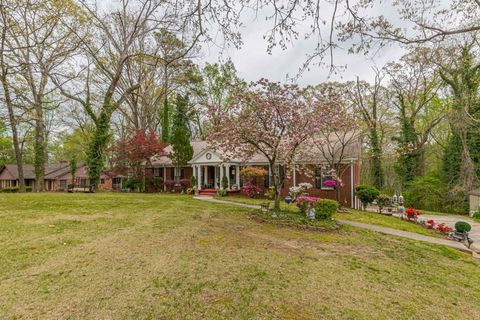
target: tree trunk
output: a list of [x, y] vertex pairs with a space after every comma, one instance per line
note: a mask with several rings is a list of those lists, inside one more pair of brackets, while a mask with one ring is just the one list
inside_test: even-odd
[[3, 70], [1, 80], [4, 92], [5, 104], [8, 110], [9, 120], [12, 133], [15, 156], [18, 173], [19, 187], [19, 192], [23, 193], [26, 191], [25, 184], [23, 168], [23, 156], [18, 137], [18, 133], [16, 120], [10, 94], [10, 89], [7, 82], [6, 78], [6, 74]]
[[34, 164], [36, 183], [36, 188], [35, 188], [37, 192], [44, 192], [44, 185], [46, 154], [45, 131], [44, 121], [43, 116], [43, 110], [40, 102], [39, 101], [35, 107], [36, 115], [35, 123], [36, 127], [35, 142], [35, 155]]
[[376, 128], [372, 128], [370, 132], [370, 140], [372, 148], [371, 163], [371, 173], [374, 181], [374, 185], [377, 189], [381, 189], [383, 186], [383, 172], [381, 160], [382, 154], [382, 150]]
[[88, 157], [87, 161], [90, 184], [99, 185], [101, 173], [104, 165], [104, 151], [108, 144], [110, 136], [110, 115], [107, 111], [102, 111], [96, 122], [96, 127], [91, 141], [90, 142], [88, 150]]
[[271, 171], [273, 176], [273, 180], [275, 192], [274, 203], [274, 208], [272, 208], [276, 211], [280, 211], [281, 191], [282, 187], [282, 183], [278, 174], [276, 174], [274, 165], [270, 164]]

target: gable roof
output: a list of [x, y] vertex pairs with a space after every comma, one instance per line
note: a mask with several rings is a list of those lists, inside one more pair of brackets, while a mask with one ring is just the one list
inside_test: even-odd
[[[69, 163], [59, 163], [57, 164], [52, 164], [46, 165], [45, 170], [45, 179], [54, 179], [66, 171], [69, 171]], [[4, 170], [8, 171], [8, 172], [16, 181], [19, 177], [17, 164], [7, 164], [0, 168], [0, 173]], [[29, 164], [24, 164], [23, 169], [24, 179], [28, 179], [35, 180], [35, 170], [33, 165]]]
[[[305, 145], [304, 144], [299, 151], [296, 161], [298, 163], [316, 163], [325, 162], [326, 160], [321, 150], [316, 147]], [[192, 141], [191, 144], [194, 152], [192, 159], [189, 163], [194, 163], [208, 152], [210, 152], [216, 155], [221, 159], [226, 157], [223, 153], [217, 150], [210, 149], [207, 141]], [[343, 151], [343, 160], [345, 161], [361, 159], [361, 147], [362, 146], [360, 137], [354, 136], [345, 147]], [[167, 155], [156, 157], [152, 157], [151, 162], [152, 166], [174, 166], [171, 160]], [[256, 153], [244, 163], [251, 164], [269, 164], [267, 159], [262, 153]], [[326, 148], [331, 147], [338, 148], [342, 145], [334, 142], [336, 138], [332, 136], [331, 144], [323, 146]], [[172, 147], [168, 146], [165, 150], [167, 154], [172, 152]], [[227, 162], [245, 162], [238, 159], [232, 159]], [[328, 154], [330, 153], [326, 152], [324, 153]]]

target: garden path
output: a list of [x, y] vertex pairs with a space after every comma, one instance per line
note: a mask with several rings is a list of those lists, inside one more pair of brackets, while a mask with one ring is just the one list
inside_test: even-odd
[[[435, 244], [448, 246], [465, 252], [471, 253], [473, 257], [480, 258], [480, 255], [475, 251], [468, 248], [461, 243], [445, 239], [431, 237], [415, 233], [399, 230], [368, 224], [338, 219], [337, 221], [341, 224], [348, 225], [360, 228], [382, 233], [406, 238], [430, 243]], [[243, 207], [255, 209], [260, 209], [260, 206], [235, 202], [224, 200], [215, 199], [209, 196], [195, 196], [194, 199], [211, 202], [230, 205]], [[473, 225], [472, 230], [473, 232]]]
[[[456, 215], [439, 215], [423, 214], [419, 216], [419, 219], [426, 220], [434, 219], [436, 225], [443, 223], [453, 229], [456, 222], [460, 221], [464, 221], [470, 224], [472, 228], [469, 234], [470, 238], [474, 241], [471, 247], [472, 250], [480, 254], [480, 223], [466, 216], [465, 217]], [[368, 211], [373, 212], [378, 212], [378, 207], [372, 205], [367, 208]], [[401, 218], [401, 214], [394, 213], [393, 216], [397, 218]]]

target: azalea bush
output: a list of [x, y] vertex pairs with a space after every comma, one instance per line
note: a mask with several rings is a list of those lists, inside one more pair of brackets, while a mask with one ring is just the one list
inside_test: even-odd
[[261, 189], [251, 182], [246, 182], [243, 186], [242, 190], [248, 197], [253, 198], [259, 194], [260, 194], [261, 190]]
[[344, 185], [342, 181], [338, 181], [333, 179], [328, 179], [330, 180], [325, 180], [323, 183], [324, 186], [327, 187], [332, 188], [336, 188], [337, 186], [341, 187], [345, 186]]
[[430, 219], [426, 221], [425, 226], [428, 229], [434, 229], [434, 228], [436, 224], [434, 220], [432, 219]]
[[422, 213], [414, 208], [413, 206], [409, 206], [405, 212], [408, 220], [417, 220], [419, 215], [423, 214]]
[[436, 225], [438, 226], [434, 229], [438, 232], [443, 234], [447, 234], [452, 231], [452, 228], [448, 227], [445, 223], [440, 223], [442, 224]]
[[181, 179], [180, 182], [180, 184], [182, 188], [182, 190], [186, 190], [190, 185], [191, 187], [191, 180], [189, 179]]
[[299, 183], [298, 186], [294, 186], [289, 188], [289, 192], [291, 197], [295, 199], [298, 195], [307, 195], [307, 191], [313, 187], [312, 184], [304, 182], [305, 183]]
[[299, 196], [295, 199], [295, 203], [300, 210], [300, 211], [302, 214], [306, 214], [307, 209], [309, 205], [316, 203], [319, 199], [320, 198], [309, 196]]
[[255, 182], [257, 178], [263, 177], [267, 175], [269, 173], [265, 169], [257, 167], [255, 167], [249, 166], [251, 167], [246, 167], [240, 171], [240, 176], [244, 182], [245, 181]]
[[174, 187], [175, 183], [175, 181], [173, 180], [167, 180], [166, 179], [165, 184], [167, 191], [172, 191]]

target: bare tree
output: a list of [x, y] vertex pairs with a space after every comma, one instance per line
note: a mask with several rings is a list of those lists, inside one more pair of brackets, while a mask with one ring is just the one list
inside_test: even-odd
[[9, 18], [13, 11], [17, 10], [18, 3], [12, 1], [0, 0], [0, 17], [1, 21], [0, 38], [0, 80], [2, 87], [3, 98], [2, 100], [7, 109], [8, 113], [9, 124], [12, 132], [12, 136], [19, 181], [19, 192], [25, 192], [25, 184], [23, 166], [23, 159], [21, 146], [17, 127], [18, 119], [15, 113], [14, 97], [12, 96], [14, 89], [12, 86], [10, 77], [16, 70], [16, 66], [12, 65], [8, 58], [10, 54], [10, 50], [7, 46], [7, 31], [10, 27], [11, 22]]
[[[337, 105], [336, 112], [338, 116], [342, 118], [342, 122], [336, 123], [329, 123], [323, 126], [319, 127], [312, 139], [313, 145], [315, 150], [326, 162], [331, 171], [330, 173], [336, 183], [335, 188], [337, 201], [342, 205], [341, 196], [341, 191], [344, 183], [342, 178], [349, 167], [345, 162], [349, 157], [361, 155], [355, 155], [351, 153], [360, 149], [361, 131], [353, 114], [356, 111], [348, 101], [348, 96], [345, 86], [339, 83], [326, 83], [306, 90], [311, 90], [312, 95], [317, 99], [327, 104], [331, 101]], [[312, 150], [307, 151], [312, 153]]]
[[31, 109], [30, 113], [35, 126], [35, 159], [34, 163], [36, 182], [36, 191], [44, 191], [45, 164], [47, 160], [47, 139], [45, 123], [45, 111], [55, 105], [47, 98], [54, 89], [49, 83], [49, 75], [62, 64], [77, 47], [72, 31], [65, 27], [66, 24], [76, 24], [76, 17], [71, 13], [73, 2], [59, 3], [55, 1], [25, 0], [16, 1], [17, 6], [15, 11], [10, 12], [9, 18], [9, 26], [6, 30], [4, 43], [10, 50], [10, 58], [18, 67], [16, 71], [16, 79], [19, 87], [17, 93], [26, 103], [26, 108]]
[[374, 84], [370, 84], [364, 81], [360, 81], [358, 77], [356, 82], [347, 83], [348, 89], [348, 96], [355, 109], [359, 114], [363, 124], [362, 128], [366, 134], [367, 138], [366, 144], [368, 153], [370, 158], [371, 176], [373, 180], [373, 184], [378, 188], [382, 188], [384, 183], [384, 175], [382, 163], [384, 138], [387, 129], [385, 120], [388, 108], [389, 95], [388, 91], [382, 84], [384, 76], [379, 70], [375, 69], [375, 79]]
[[439, 91], [442, 86], [442, 81], [426, 49], [417, 49], [404, 56], [399, 63], [390, 63], [385, 69], [390, 77], [390, 84], [394, 95], [393, 104], [397, 109], [397, 115], [400, 125], [399, 132], [394, 138], [398, 145], [397, 150], [400, 156], [397, 166], [397, 171], [403, 183], [411, 181], [417, 176], [425, 175], [425, 147], [430, 140], [432, 130], [444, 119], [446, 110], [445, 105], [439, 98]]

